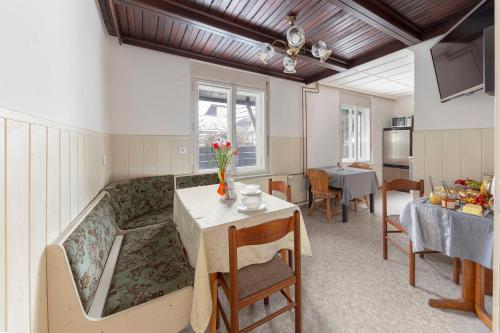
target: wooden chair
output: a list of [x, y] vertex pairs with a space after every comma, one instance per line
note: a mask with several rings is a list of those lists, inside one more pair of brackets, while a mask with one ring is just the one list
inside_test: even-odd
[[[371, 170], [371, 167], [366, 163], [354, 162], [348, 167], [356, 168], [360, 169]], [[354, 204], [354, 210], [357, 211], [357, 206], [358, 202], [362, 201], [362, 200], [358, 198], [354, 198], [353, 200]], [[369, 201], [367, 196], [365, 194], [364, 199], [365, 203], [368, 208], [370, 207]]]
[[288, 202], [291, 202], [291, 186], [286, 183], [287, 182], [281, 181], [273, 181], [271, 177], [269, 180], [269, 194], [273, 196], [273, 191], [279, 192], [283, 194]]
[[[388, 182], [384, 181], [382, 185], [382, 200], [383, 246], [383, 257], [386, 261], [388, 257], [388, 242], [389, 242], [403, 253], [409, 257], [409, 282], [411, 286], [415, 287], [415, 253], [413, 252], [411, 238], [409, 241], [409, 245], [408, 250], [406, 250], [388, 236], [389, 233], [403, 233], [408, 236], [408, 232], [404, 226], [399, 223], [399, 215], [387, 215], [387, 192], [392, 191], [411, 191], [409, 190], [419, 191], [419, 197], [422, 197], [424, 193], [424, 180], [414, 181], [404, 179], [395, 179]], [[453, 262], [454, 269], [453, 276], [455, 283], [458, 283], [458, 279], [459, 269], [458, 260], [454, 259]], [[436, 251], [423, 251], [419, 253], [422, 259], [425, 253], [440, 253]], [[388, 230], [388, 224], [389, 224], [397, 230]]]
[[[325, 212], [327, 217], [327, 222], [329, 222], [331, 217], [336, 214], [341, 214], [341, 208], [332, 209], [331, 202], [332, 198], [337, 198], [341, 196], [341, 191], [336, 189], [331, 189], [329, 186], [329, 182], [327, 173], [323, 170], [315, 169], [309, 169], [307, 173], [311, 186], [311, 190], [313, 197], [312, 204], [310, 208], [310, 214], [312, 215], [315, 209], [317, 208]], [[318, 199], [322, 202], [326, 208], [320, 207], [316, 207]]]
[[[219, 298], [217, 299], [218, 309], [229, 333], [248, 332], [282, 314], [293, 309], [295, 310], [295, 333], [301, 333], [301, 256], [300, 233], [300, 213], [296, 210], [291, 217], [272, 221], [252, 227], [237, 230], [235, 226], [229, 227], [229, 263], [230, 269], [229, 273], [219, 274], [219, 280], [224, 293], [229, 300], [230, 308], [230, 321], [227, 317], [221, 305]], [[238, 270], [238, 247], [267, 244], [279, 240], [292, 231], [294, 236], [294, 265], [289, 265], [277, 256], [268, 262], [261, 264], [256, 264], [244, 267]], [[256, 302], [279, 292], [287, 299], [287, 305], [250, 325], [240, 330], [239, 325], [239, 310]], [[293, 300], [283, 291], [286, 287], [295, 286], [295, 296]]]
[[[283, 194], [288, 202], [292, 202], [291, 195], [291, 186], [286, 183], [287, 182], [281, 181], [273, 181], [271, 177], [269, 180], [269, 194], [273, 196], [273, 191], [279, 192]], [[288, 263], [292, 258], [291, 254], [292, 250], [280, 250], [280, 256]], [[269, 304], [269, 298], [267, 296], [264, 300], [265, 305]], [[289, 297], [290, 295], [290, 289], [286, 287], [285, 291]]]

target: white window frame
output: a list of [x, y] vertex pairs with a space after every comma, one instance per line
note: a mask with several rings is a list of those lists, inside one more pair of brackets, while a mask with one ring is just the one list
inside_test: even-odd
[[238, 91], [250, 93], [262, 94], [260, 105], [263, 111], [263, 115], [257, 118], [258, 124], [256, 130], [258, 131], [257, 136], [257, 146], [262, 148], [256, 150], [257, 158], [257, 166], [237, 167], [235, 163], [231, 163], [231, 172], [235, 175], [255, 175], [268, 173], [268, 155], [267, 151], [268, 147], [267, 142], [268, 138], [267, 127], [267, 94], [266, 90], [247, 87], [240, 85], [217, 82], [213, 82], [206, 80], [201, 80], [195, 79], [193, 82], [193, 92], [194, 96], [193, 101], [193, 169], [196, 174], [203, 174], [212, 173], [217, 171], [217, 167], [208, 169], [199, 169], [199, 149], [198, 145], [199, 135], [199, 117], [198, 108], [199, 86], [211, 86], [215, 88], [230, 89], [228, 105], [228, 111], [227, 115], [228, 123], [228, 140], [233, 144], [236, 133], [235, 119], [237, 95]]
[[[372, 116], [371, 107], [347, 104], [341, 104], [339, 112], [340, 146], [340, 153], [339, 160], [344, 163], [355, 162], [372, 163], [373, 157], [372, 144], [373, 146], [373, 135]], [[342, 110], [346, 108], [350, 110], [354, 110], [356, 115], [359, 109], [363, 109], [367, 110], [368, 114], [368, 120], [369, 128], [370, 132], [368, 137], [369, 139], [369, 159], [358, 159], [357, 157], [359, 154], [359, 136], [356, 132], [356, 158], [343, 158], [343, 138], [342, 115], [343, 111]], [[355, 127], [357, 130], [358, 126], [357, 121], [358, 117], [354, 117], [356, 122]], [[352, 117], [350, 115], [349, 120], [350, 125], [351, 123]]]

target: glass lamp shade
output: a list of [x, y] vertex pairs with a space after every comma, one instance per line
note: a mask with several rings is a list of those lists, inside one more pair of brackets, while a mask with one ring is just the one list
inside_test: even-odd
[[295, 67], [297, 63], [297, 60], [294, 60], [288, 56], [287, 56], [283, 58], [283, 63], [285, 70], [284, 68], [284, 73], [288, 74], [292, 74], [296, 73]]
[[332, 50], [327, 48], [326, 42], [321, 41], [316, 42], [311, 48], [311, 52], [315, 57], [319, 58], [321, 62], [325, 62], [328, 59], [332, 52]]
[[300, 48], [304, 45], [305, 41], [305, 36], [303, 28], [299, 26], [295, 25], [292, 25], [287, 31], [287, 40], [289, 45], [296, 48]]
[[274, 56], [275, 52], [274, 47], [270, 44], [265, 42], [257, 52], [256, 55], [257, 57], [262, 63], [267, 64], [267, 61]]

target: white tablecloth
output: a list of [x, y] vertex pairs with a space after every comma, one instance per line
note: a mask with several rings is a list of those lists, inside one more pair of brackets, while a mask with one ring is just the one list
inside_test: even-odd
[[[209, 277], [209, 273], [229, 272], [228, 235], [228, 227], [232, 225], [242, 228], [257, 225], [272, 220], [291, 216], [298, 207], [281, 199], [262, 193], [261, 195], [267, 206], [266, 210], [249, 213], [239, 213], [237, 206], [243, 196], [239, 192], [244, 184], [236, 183], [237, 201], [223, 201], [216, 192], [218, 185], [202, 186], [176, 190], [174, 198], [174, 220], [187, 253], [191, 264], [196, 269], [195, 276], [193, 302], [191, 314], [191, 325], [195, 332], [199, 333], [204, 332], [209, 323], [212, 309]], [[253, 264], [269, 261], [280, 249], [285, 248], [293, 250], [293, 232], [282, 239], [269, 244], [243, 247], [238, 250], [238, 264], [239, 268]], [[302, 217], [301, 218], [301, 246], [303, 255], [312, 255], [310, 244]]]

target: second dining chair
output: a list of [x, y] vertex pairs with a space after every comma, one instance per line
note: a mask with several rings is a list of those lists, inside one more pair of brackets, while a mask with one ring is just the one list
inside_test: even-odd
[[268, 194], [273, 195], [273, 191], [279, 192], [283, 194], [287, 201], [290, 202], [292, 201], [291, 194], [291, 186], [289, 185], [284, 181], [273, 181], [271, 177], [269, 180], [269, 190]]
[[[359, 169], [370, 170], [371, 170], [371, 168], [368, 163], [354, 162], [348, 166], [350, 167]], [[354, 205], [354, 210], [357, 211], [357, 206], [358, 202], [362, 202], [363, 201], [359, 198], [355, 198], [353, 199]], [[370, 208], [368, 197], [365, 194], [364, 198], [367, 208]]]
[[[296, 210], [292, 216], [284, 219], [279, 219], [251, 227], [238, 229], [234, 226], [229, 227], [228, 233], [229, 241], [229, 273], [220, 273], [218, 278], [230, 305], [230, 315], [229, 320], [224, 311], [218, 298], [217, 303], [220, 314], [227, 329], [230, 333], [248, 332], [288, 311], [295, 310], [295, 333], [301, 333], [301, 253], [300, 230], [300, 213]], [[280, 258], [276, 256], [266, 263], [255, 264], [238, 269], [238, 251], [240, 247], [266, 244], [277, 241], [288, 235], [293, 232], [294, 245], [293, 252], [294, 258], [293, 263], [288, 265]], [[242, 329], [239, 328], [239, 310], [268, 297], [276, 293], [281, 293], [287, 301], [287, 305]], [[293, 301], [284, 290], [294, 285], [295, 295]]]
[[[418, 191], [420, 197], [422, 197], [424, 193], [424, 180], [414, 181], [406, 179], [396, 179], [389, 181], [384, 181], [382, 185], [382, 215], [383, 233], [382, 237], [383, 245], [383, 259], [388, 260], [388, 242], [389, 242], [403, 253], [409, 257], [409, 284], [414, 287], [415, 285], [415, 253], [413, 252], [411, 238], [409, 241], [409, 245], [407, 249], [405, 249], [392, 239], [388, 237], [388, 234], [393, 233], [402, 233], [409, 237], [408, 231], [400, 222], [400, 215], [387, 215], [387, 193], [391, 191], [403, 191], [408, 192], [412, 190], [414, 191]], [[454, 279], [455, 283], [458, 283], [458, 267], [457, 260], [453, 259]], [[423, 251], [419, 253], [422, 258], [424, 253], [439, 253], [436, 251]], [[390, 225], [397, 230], [388, 230], [388, 225]]]
[[310, 208], [310, 214], [312, 214], [317, 207], [318, 201], [322, 202], [326, 208], [318, 207], [318, 208], [326, 213], [327, 221], [328, 223], [332, 215], [336, 214], [340, 214], [341, 209], [332, 207], [332, 199], [341, 197], [341, 191], [336, 189], [331, 189], [329, 186], [329, 181], [327, 173], [323, 170], [315, 169], [309, 169], [307, 173], [311, 186], [312, 200], [312, 204]]

